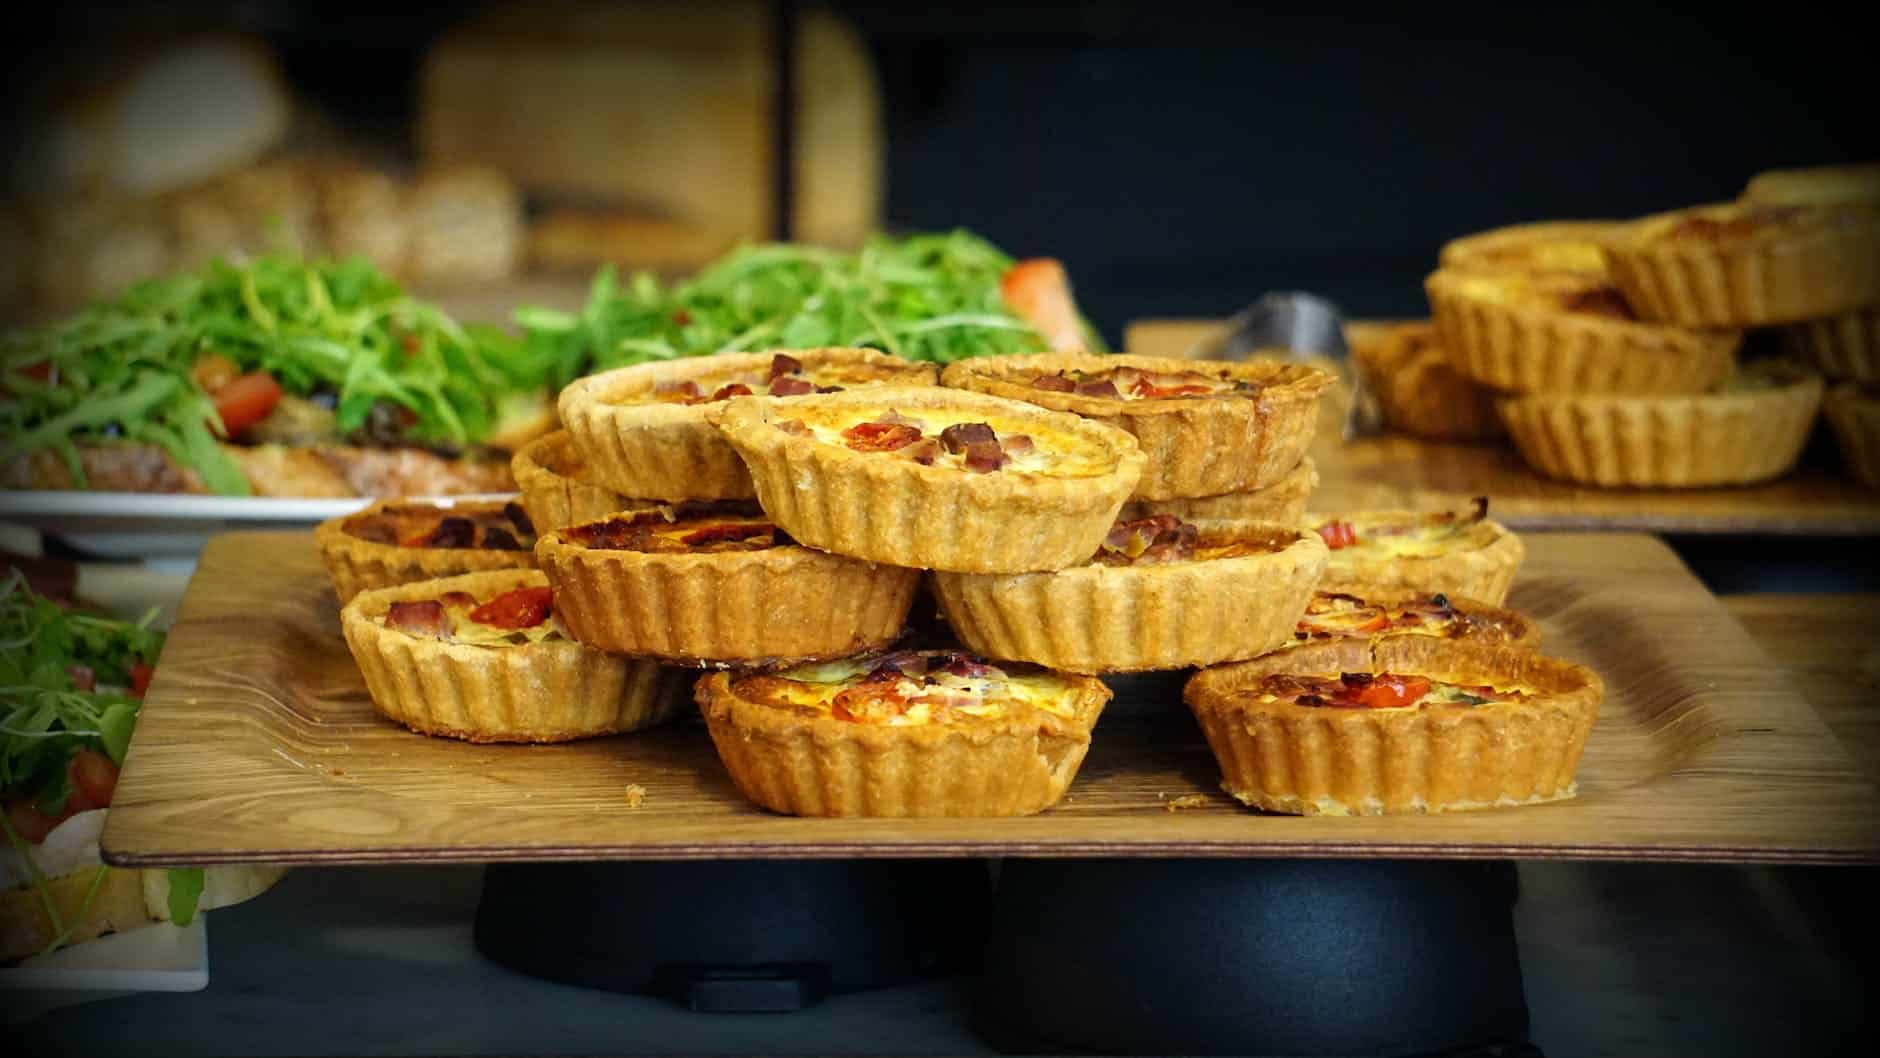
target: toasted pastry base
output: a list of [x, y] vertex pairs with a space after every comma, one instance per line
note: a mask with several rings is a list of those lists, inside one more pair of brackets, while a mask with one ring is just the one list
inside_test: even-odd
[[1743, 217], [1749, 206], [1727, 204], [1695, 207], [1639, 220], [1629, 237], [1608, 248], [1608, 261], [1614, 281], [1641, 316], [1687, 327], [1740, 327], [1784, 323], [1835, 315], [1880, 302], [1880, 209], [1871, 204], [1798, 206], [1807, 225], [1771, 222], [1771, 231], [1755, 237], [1723, 242], [1698, 238], [1666, 238], [1664, 234], [1694, 217], [1726, 222]]
[[[1729, 374], [1741, 335], [1736, 332], [1704, 332], [1561, 310], [1515, 298], [1484, 297], [1485, 289], [1511, 280], [1441, 269], [1426, 278], [1425, 285], [1441, 341], [1453, 365], [1472, 380], [1499, 390], [1519, 392], [1598, 392], [1667, 393], [1703, 391]], [[1575, 280], [1532, 276], [1513, 281], [1547, 283]]]
[[1054, 805], [1068, 789], [1089, 748], [1091, 733], [1111, 691], [1091, 677], [1066, 677], [1078, 684], [1078, 700], [1070, 718], [1028, 708], [1000, 718], [967, 722], [901, 726], [846, 722], [823, 716], [810, 717], [745, 700], [731, 691], [732, 674], [712, 673], [698, 680], [695, 695], [718, 753], [736, 787], [752, 802], [774, 812], [803, 816], [936, 817], [1029, 815]]
[[545, 533], [574, 524], [601, 519], [612, 513], [653, 505], [653, 501], [634, 499], [586, 480], [586, 469], [569, 435], [563, 430], [538, 438], [516, 452], [512, 460], [512, 467], [523, 505], [538, 533]]
[[[1547, 802], [1575, 795], [1575, 773], [1604, 692], [1599, 677], [1584, 667], [1508, 646], [1400, 636], [1374, 640], [1343, 640], [1308, 646], [1233, 665], [1204, 670], [1189, 681], [1183, 693], [1222, 769], [1222, 787], [1245, 804], [1268, 811], [1308, 815], [1367, 815], [1440, 812]], [[1386, 672], [1424, 675], [1471, 684], [1499, 680], [1522, 683], [1546, 693], [1529, 702], [1475, 707], [1453, 706], [1397, 710], [1354, 709], [1236, 701], [1232, 693], [1271, 674], [1334, 676], [1344, 672]]]
[[1345, 335], [1354, 364], [1364, 374], [1378, 400], [1386, 425], [1405, 434], [1432, 439], [1468, 442], [1488, 440], [1501, 436], [1501, 424], [1495, 413], [1493, 393], [1457, 370], [1438, 341], [1434, 323], [1426, 320], [1395, 323], [1352, 323], [1345, 326]]
[[[1501, 606], [1517, 572], [1526, 549], [1517, 535], [1493, 520], [1483, 520], [1472, 527], [1466, 546], [1439, 555], [1382, 558], [1365, 562], [1357, 549], [1332, 549], [1318, 591], [1365, 596], [1395, 591], [1435, 593], [1480, 600], [1491, 605]], [[1353, 521], [1407, 512], [1359, 512], [1339, 516]]]
[[1269, 535], [1291, 541], [1279, 552], [1157, 565], [1115, 566], [1088, 564], [1055, 572], [1008, 575], [934, 574], [933, 584], [950, 626], [963, 644], [976, 653], [998, 659], [1025, 661], [1068, 672], [1099, 673], [1182, 668], [1253, 657], [1288, 644], [1325, 567], [1327, 549], [1317, 533], [1281, 525], [1202, 525], [1202, 544], [1219, 539]]
[[1758, 174], [1750, 180], [1740, 199], [1745, 202], [1770, 205], [1825, 205], [1866, 202], [1880, 204], [1880, 163], [1868, 163], [1769, 170]]
[[[1527, 650], [1539, 649], [1541, 634], [1538, 624], [1524, 614], [1456, 594], [1448, 594], [1452, 611], [1475, 620], [1456, 634], [1445, 636], [1424, 636], [1445, 641], [1463, 641], [1500, 644]], [[1398, 605], [1432, 594], [1424, 591], [1396, 591], [1381, 589], [1362, 594], [1364, 602], [1386, 607]], [[1393, 629], [1377, 633], [1360, 633], [1344, 636], [1322, 636], [1302, 640], [1295, 638], [1288, 648], [1318, 645], [1346, 638], [1375, 639], [1404, 635], [1417, 636], [1417, 632]]]
[[[1272, 486], [1298, 464], [1316, 429], [1318, 397], [1334, 382], [1330, 373], [1302, 364], [1267, 361], [1205, 361], [1126, 355], [1026, 354], [965, 359], [949, 365], [942, 375], [942, 384], [1068, 412], [1123, 429], [1135, 436], [1145, 456], [1146, 466], [1131, 498], [1157, 500], [1220, 495]], [[1040, 374], [1079, 369], [1093, 371], [1125, 367], [1161, 372], [1224, 372], [1232, 379], [1261, 385], [1259, 394], [1141, 400], [1084, 396], [1037, 389], [1030, 381]]]
[[1825, 414], [1835, 434], [1847, 466], [1855, 479], [1871, 488], [1880, 488], [1880, 399], [1868, 395], [1854, 385], [1845, 384], [1834, 388], [1824, 403]]
[[580, 642], [615, 653], [657, 657], [682, 665], [751, 665], [840, 657], [886, 645], [902, 633], [920, 575], [918, 570], [897, 568], [792, 545], [756, 551], [672, 554], [590, 548], [570, 541], [563, 530], [539, 538], [536, 554], [555, 591], [556, 609], [564, 625]]
[[1514, 443], [1529, 466], [1551, 477], [1600, 486], [1689, 487], [1752, 483], [1787, 474], [1799, 458], [1823, 399], [1821, 378], [1797, 366], [1780, 388], [1727, 390], [1707, 394], [1658, 396], [1537, 394], [1504, 400], [1499, 407]]
[[[730, 370], [766, 371], [775, 353], [729, 353], [636, 365], [582, 378], [564, 388], [559, 398], [560, 416], [595, 482], [623, 495], [670, 501], [690, 499], [750, 499], [756, 495], [745, 466], [708, 419], [720, 409], [720, 404], [618, 403], [651, 392], [660, 384], [694, 380]], [[934, 384], [937, 376], [934, 365], [908, 361], [869, 349], [830, 348], [788, 351], [807, 367], [836, 363], [863, 364], [879, 370], [883, 380], [902, 385]], [[763, 401], [796, 400], [765, 396]]]
[[1869, 384], [1880, 382], [1880, 306], [1871, 306], [1837, 316], [1805, 321], [1783, 328], [1784, 344], [1790, 352], [1814, 364], [1830, 379]]
[[1308, 456], [1273, 484], [1264, 488], [1215, 496], [1151, 501], [1133, 500], [1123, 507], [1120, 517], [1128, 521], [1166, 512], [1188, 522], [1217, 521], [1297, 523], [1303, 519], [1311, 495], [1319, 481], [1316, 465]]
[[1556, 271], [1602, 276], [1606, 271], [1602, 248], [1625, 232], [1626, 222], [1606, 220], [1548, 221], [1517, 224], [1452, 239], [1441, 248], [1439, 262], [1441, 268], [1503, 272], [1512, 271]]
[[326, 520], [315, 528], [315, 541], [342, 606], [364, 591], [473, 572], [532, 568], [536, 564], [532, 552], [473, 548], [428, 548], [404, 547], [365, 540], [348, 531], [349, 524], [388, 508], [436, 507], [441, 511], [500, 511], [504, 503], [489, 501], [428, 502], [386, 499], [352, 514]]
[[379, 713], [419, 733], [482, 742], [557, 742], [637, 730], [666, 720], [681, 705], [688, 674], [644, 659], [613, 656], [568, 640], [491, 647], [421, 638], [385, 626], [383, 619], [392, 602], [434, 599], [449, 591], [465, 591], [483, 600], [505, 591], [548, 583], [538, 570], [475, 573], [365, 592], [341, 609], [341, 628]]
[[978, 474], [839, 447], [777, 429], [771, 422], [790, 413], [772, 402], [740, 398], [727, 404], [719, 426], [750, 468], [763, 510], [796, 540], [835, 553], [903, 567], [982, 573], [1008, 573], [1060, 568], [1080, 563], [1094, 554], [1134, 486], [1145, 460], [1133, 437], [1122, 430], [1035, 406], [961, 390], [896, 388], [799, 397], [791, 408], [844, 406], [887, 407], [916, 414], [921, 408], [981, 410], [987, 414], [1036, 420], [1038, 427], [1073, 437], [1106, 457], [1111, 468], [1100, 474], [1075, 478], [1001, 472]]

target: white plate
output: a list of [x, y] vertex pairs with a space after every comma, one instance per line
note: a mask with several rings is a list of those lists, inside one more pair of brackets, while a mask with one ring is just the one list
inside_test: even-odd
[[[297, 499], [79, 491], [13, 491], [0, 491], [0, 520], [25, 525], [61, 539], [80, 552], [100, 557], [119, 558], [193, 559], [209, 537], [217, 533], [236, 530], [284, 530], [309, 528], [325, 520], [355, 511], [373, 502], [370, 498]], [[459, 501], [513, 498], [513, 493], [490, 496], [463, 496], [437, 500], [446, 504]]]
[[6, 1009], [6, 1020], [20, 1021], [58, 1007], [135, 992], [190, 992], [205, 989], [209, 981], [206, 916], [198, 914], [187, 928], [162, 922], [99, 938], [45, 955], [28, 958], [15, 967], [0, 968], [0, 992], [9, 993], [0, 1006]]

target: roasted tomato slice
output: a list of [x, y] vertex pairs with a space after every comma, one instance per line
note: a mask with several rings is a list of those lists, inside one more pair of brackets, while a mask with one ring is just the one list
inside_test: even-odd
[[212, 394], [213, 403], [227, 436], [233, 437], [267, 417], [282, 398], [284, 392], [280, 384], [267, 372], [255, 371], [238, 377], [223, 386]]
[[8, 822], [12, 828], [27, 843], [35, 845], [42, 843], [50, 833], [67, 815], [50, 816], [42, 812], [27, 798], [21, 797], [8, 802], [6, 808]]
[[547, 619], [552, 609], [552, 589], [547, 586], [516, 589], [499, 595], [469, 613], [470, 620], [493, 627], [508, 629], [521, 629], [535, 627]]
[[106, 754], [92, 750], [80, 750], [71, 759], [68, 770], [74, 793], [67, 805], [68, 811], [80, 811], [111, 806], [119, 770]]
[[921, 439], [922, 431], [906, 424], [878, 422], [863, 422], [847, 428], [842, 433], [849, 448], [860, 451], [892, 451], [912, 444]]
[[1401, 676], [1382, 674], [1372, 679], [1369, 683], [1353, 692], [1351, 696], [1358, 705], [1368, 708], [1399, 708], [1412, 705], [1428, 694], [1431, 688], [1431, 680], [1420, 676]]
[[129, 677], [131, 681], [132, 693], [134, 697], [141, 698], [146, 694], [154, 673], [153, 666], [140, 660], [131, 662], [129, 669]]
[[1319, 527], [1317, 531], [1329, 548], [1334, 550], [1356, 545], [1358, 541], [1354, 525], [1345, 521], [1333, 521]]

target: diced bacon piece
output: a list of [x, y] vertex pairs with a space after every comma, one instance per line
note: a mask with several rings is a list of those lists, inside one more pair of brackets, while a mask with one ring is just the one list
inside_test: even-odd
[[485, 549], [518, 551], [524, 549], [523, 545], [508, 530], [501, 527], [492, 526], [485, 529], [481, 547]]
[[388, 609], [385, 620], [387, 626], [410, 635], [444, 639], [449, 638], [449, 624], [444, 605], [435, 599], [421, 601], [393, 602]]
[[808, 435], [810, 431], [806, 423], [800, 419], [777, 420], [773, 425], [779, 430], [788, 434], [800, 436]]
[[1020, 261], [1012, 266], [1001, 279], [1001, 294], [1007, 306], [1039, 332], [1051, 350], [1058, 352], [1080, 352], [1086, 349], [1082, 324], [1065, 270], [1057, 260], [1045, 258]]
[[951, 424], [940, 432], [939, 439], [941, 444], [949, 453], [958, 454], [974, 443], [996, 443], [998, 439], [995, 432], [989, 424], [981, 422]]
[[1008, 455], [1016, 455], [1033, 451], [1036, 447], [1031, 437], [1025, 434], [1012, 434], [1000, 439], [1005, 450]]
[[469, 616], [472, 621], [493, 627], [507, 629], [522, 629], [535, 627], [547, 620], [552, 608], [552, 589], [547, 586], [514, 589], [499, 595], [470, 612]]
[[522, 536], [532, 537], [536, 535], [532, 520], [523, 506], [514, 500], [505, 503], [503, 513], [518, 534]]
[[923, 438], [915, 443], [900, 450], [902, 456], [922, 465], [932, 465], [942, 453], [941, 443], [931, 438]]
[[1032, 384], [1034, 388], [1047, 391], [1068, 393], [1076, 391], [1077, 385], [1075, 381], [1061, 373], [1042, 375], [1035, 379]]
[[999, 470], [1005, 464], [1005, 455], [997, 441], [974, 441], [966, 445], [962, 459], [965, 469], [977, 473], [986, 473]]
[[967, 678], [980, 678], [999, 679], [1004, 677], [1004, 671], [961, 651], [935, 658], [937, 670], [952, 675]]
[[773, 396], [788, 396], [808, 394], [815, 392], [815, 386], [808, 380], [800, 377], [785, 376], [773, 378], [769, 385], [769, 394]]
[[1114, 382], [1108, 379], [1094, 379], [1078, 382], [1075, 386], [1075, 392], [1081, 396], [1105, 398], [1120, 398], [1121, 395]]
[[700, 398], [702, 394], [701, 386], [694, 380], [687, 380], [663, 382], [657, 385], [654, 390], [655, 396], [663, 399], [689, 402]]
[[865, 422], [849, 427], [842, 432], [849, 447], [859, 451], [892, 451], [911, 445], [922, 438], [921, 430], [908, 425], [882, 422]]
[[768, 379], [775, 380], [781, 376], [802, 373], [803, 367], [802, 362], [796, 358], [785, 354], [774, 354], [768, 372]]
[[730, 399], [734, 397], [753, 395], [753, 390], [747, 385], [740, 383], [732, 383], [721, 387], [712, 393], [709, 401], [721, 401]]
[[450, 516], [442, 519], [434, 529], [423, 538], [423, 542], [420, 546], [432, 548], [468, 548], [473, 546], [475, 535], [475, 524], [468, 518], [457, 516]]

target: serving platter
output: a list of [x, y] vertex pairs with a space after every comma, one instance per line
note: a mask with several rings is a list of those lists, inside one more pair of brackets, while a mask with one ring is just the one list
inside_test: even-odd
[[[1393, 435], [1343, 440], [1338, 433], [1338, 414], [1324, 416], [1311, 452], [1322, 480], [1311, 501], [1314, 511], [1402, 508], [1435, 510], [1455, 508], [1477, 495], [1493, 496], [1495, 517], [1518, 529], [1588, 529], [1705, 534], [1880, 535], [1880, 491], [1860, 487], [1831, 457], [1819, 466], [1806, 459], [1796, 471], [1776, 481], [1754, 486], [1688, 489], [1594, 488], [1549, 479], [1530, 469], [1511, 446], [1446, 443]], [[1220, 325], [1212, 320], [1140, 320], [1128, 327], [1126, 349], [1146, 355], [1185, 356]]]
[[1510, 857], [1805, 862], [1880, 862], [1880, 796], [1778, 667], [1663, 543], [1640, 535], [1534, 534], [1511, 603], [1539, 620], [1549, 652], [1589, 664], [1604, 676], [1609, 693], [1580, 770], [1580, 797], [1559, 804], [1441, 816], [1339, 819], [1266, 816], [1246, 810], [1218, 790], [1215, 765], [1170, 676], [1124, 679], [1065, 802], [1040, 816], [1012, 819], [797, 819], [768, 814], [745, 803], [726, 778], [702, 726], [691, 722], [636, 735], [555, 746], [477, 746], [415, 735], [376, 717], [338, 631], [336, 604], [307, 533], [240, 533], [216, 538], [205, 551], [143, 709], [102, 841], [108, 862], [144, 866], [232, 862], [317, 863], [907, 856]]

